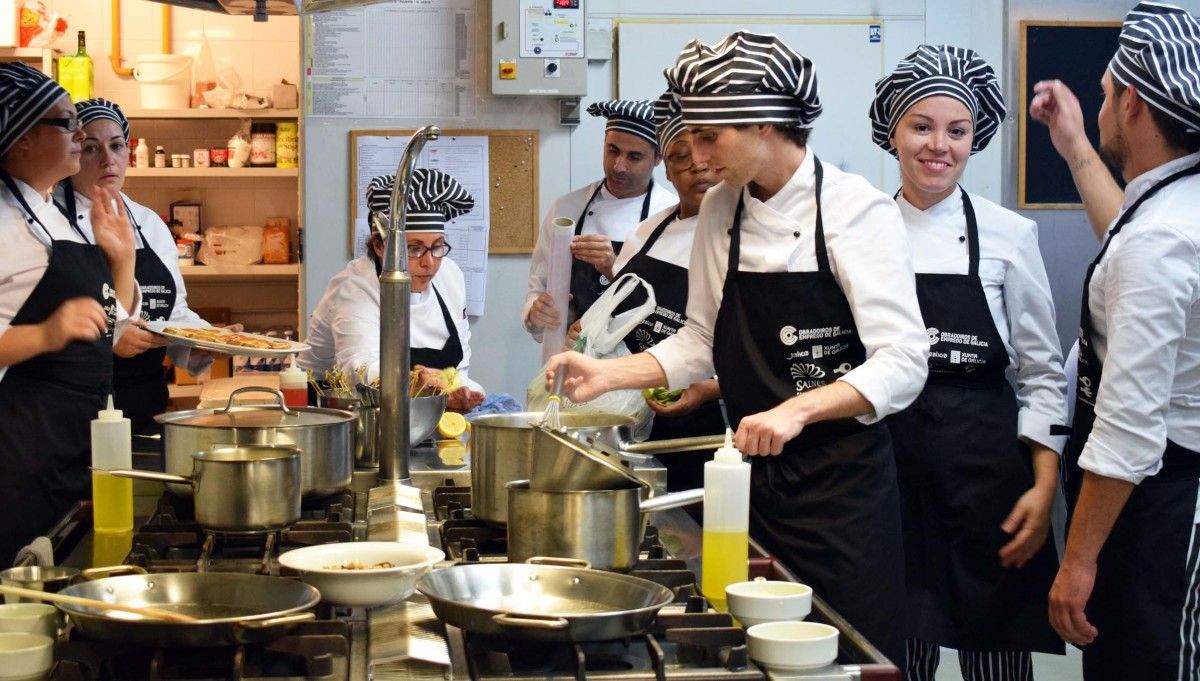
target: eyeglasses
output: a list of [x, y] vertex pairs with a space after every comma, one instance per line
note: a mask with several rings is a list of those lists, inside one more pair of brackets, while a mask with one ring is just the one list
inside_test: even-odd
[[410, 245], [406, 248], [409, 259], [418, 259], [422, 257], [427, 253], [431, 254], [435, 258], [442, 258], [449, 254], [452, 249], [450, 245], [443, 242], [430, 247], [419, 245]]
[[68, 132], [75, 132], [79, 130], [81, 126], [78, 119], [74, 117], [64, 117], [62, 118], [44, 118], [38, 119], [37, 123], [61, 128]]
[[675, 153], [666, 157], [666, 163], [674, 170], [680, 172], [685, 171], [691, 168], [695, 165], [690, 149], [686, 154]]

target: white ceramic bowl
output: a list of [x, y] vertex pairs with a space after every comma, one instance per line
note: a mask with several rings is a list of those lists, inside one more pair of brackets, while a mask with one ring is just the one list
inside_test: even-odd
[[0, 634], [0, 679], [7, 681], [42, 678], [53, 666], [53, 650], [54, 640], [50, 637], [34, 634], [9, 632]]
[[743, 626], [748, 627], [767, 622], [803, 620], [811, 610], [812, 588], [806, 585], [793, 582], [779, 581], [769, 581], [761, 578], [753, 581], [741, 582], [728, 585], [725, 591], [728, 610]]
[[[413, 593], [417, 579], [445, 557], [442, 551], [426, 546], [393, 542], [346, 542], [305, 547], [286, 552], [280, 556], [280, 565], [298, 572], [302, 580], [319, 590], [323, 601], [337, 605], [351, 607], [376, 607], [398, 603]], [[349, 565], [373, 566], [382, 563], [389, 563], [395, 567], [352, 569], [342, 567]]]
[[25, 633], [42, 635], [52, 638], [56, 638], [58, 626], [58, 609], [51, 605], [43, 603], [11, 603], [0, 605], [0, 632]]
[[752, 626], [746, 631], [750, 657], [771, 671], [785, 672], [822, 667], [835, 661], [837, 656], [838, 632], [834, 627], [822, 623], [782, 621], [765, 623]]

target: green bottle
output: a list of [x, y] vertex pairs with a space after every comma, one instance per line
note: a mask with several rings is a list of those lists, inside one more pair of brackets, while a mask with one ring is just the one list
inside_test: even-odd
[[80, 30], [78, 34], [78, 48], [76, 54], [60, 57], [58, 61], [58, 82], [67, 90], [73, 103], [94, 97], [94, 68], [93, 63], [86, 51], [85, 31]]

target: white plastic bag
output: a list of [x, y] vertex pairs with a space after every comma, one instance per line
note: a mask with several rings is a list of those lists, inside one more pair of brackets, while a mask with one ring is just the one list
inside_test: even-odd
[[[653, 287], [635, 274], [627, 273], [620, 276], [593, 304], [582, 317], [580, 333], [575, 344], [575, 349], [589, 356], [602, 359], [631, 354], [622, 340], [656, 309], [657, 304]], [[623, 389], [607, 393], [585, 403], [575, 403], [564, 398], [562, 408], [566, 410], [599, 413], [615, 413], [634, 417], [637, 421], [633, 429], [633, 439], [641, 440], [648, 436], [653, 415], [639, 389]], [[527, 394], [529, 411], [539, 411], [545, 408], [547, 394], [545, 373], [546, 365], [529, 384]], [[639, 306], [614, 315], [614, 311], [640, 287], [646, 291], [646, 300]]]
[[199, 261], [207, 265], [233, 265], [240, 266], [256, 264], [262, 262], [263, 244], [263, 226], [215, 226], [204, 229], [203, 241], [197, 256]]

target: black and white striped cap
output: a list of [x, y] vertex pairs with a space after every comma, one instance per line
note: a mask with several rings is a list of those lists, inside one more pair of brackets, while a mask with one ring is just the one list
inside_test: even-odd
[[1109, 69], [1115, 81], [1122, 86], [1133, 86], [1147, 103], [1185, 125], [1191, 131], [1200, 133], [1200, 23], [1183, 9], [1169, 4], [1154, 2], [1140, 2], [1126, 17], [1119, 39], [1117, 51], [1109, 64]]
[[62, 97], [68, 94], [58, 83], [41, 72], [22, 62], [0, 63], [0, 156], [6, 155], [16, 140], [33, 127], [39, 119]]
[[676, 96], [672, 91], [668, 90], [661, 95], [654, 103], [654, 116], [659, 147], [665, 155], [670, 144], [685, 128], [678, 100]]
[[119, 126], [127, 142], [130, 137], [130, 125], [118, 104], [104, 98], [95, 98], [80, 101], [75, 105], [80, 125], [85, 126], [94, 121], [104, 119], [113, 121]]
[[916, 50], [901, 60], [894, 71], [876, 82], [876, 94], [869, 111], [873, 142], [890, 153], [896, 154], [891, 138], [900, 119], [918, 101], [933, 96], [949, 96], [962, 102], [971, 113], [975, 129], [970, 153], [975, 154], [985, 148], [998, 129], [1006, 113], [1006, 106], [1000, 86], [992, 67], [973, 50], [947, 45], [920, 45]]
[[822, 111], [815, 70], [811, 61], [791, 48], [775, 35], [740, 31], [730, 35], [714, 46], [708, 46], [697, 40], [690, 41], [680, 54], [675, 65], [664, 70], [669, 88], [678, 94], [684, 123], [688, 125], [728, 125], [774, 123], [810, 126]]
[[659, 143], [655, 133], [655, 125], [653, 107], [649, 100], [609, 100], [594, 103], [588, 106], [587, 111], [592, 116], [603, 117], [607, 119], [606, 132], [614, 130], [631, 134], [644, 139], [657, 148]]
[[[444, 231], [446, 221], [471, 211], [475, 204], [473, 197], [451, 176], [438, 170], [420, 168], [414, 170], [407, 200], [407, 211], [404, 230], [421, 232]], [[369, 210], [388, 214], [390, 210], [390, 198], [395, 179], [395, 175], [384, 175], [371, 179], [366, 191], [366, 199]]]

